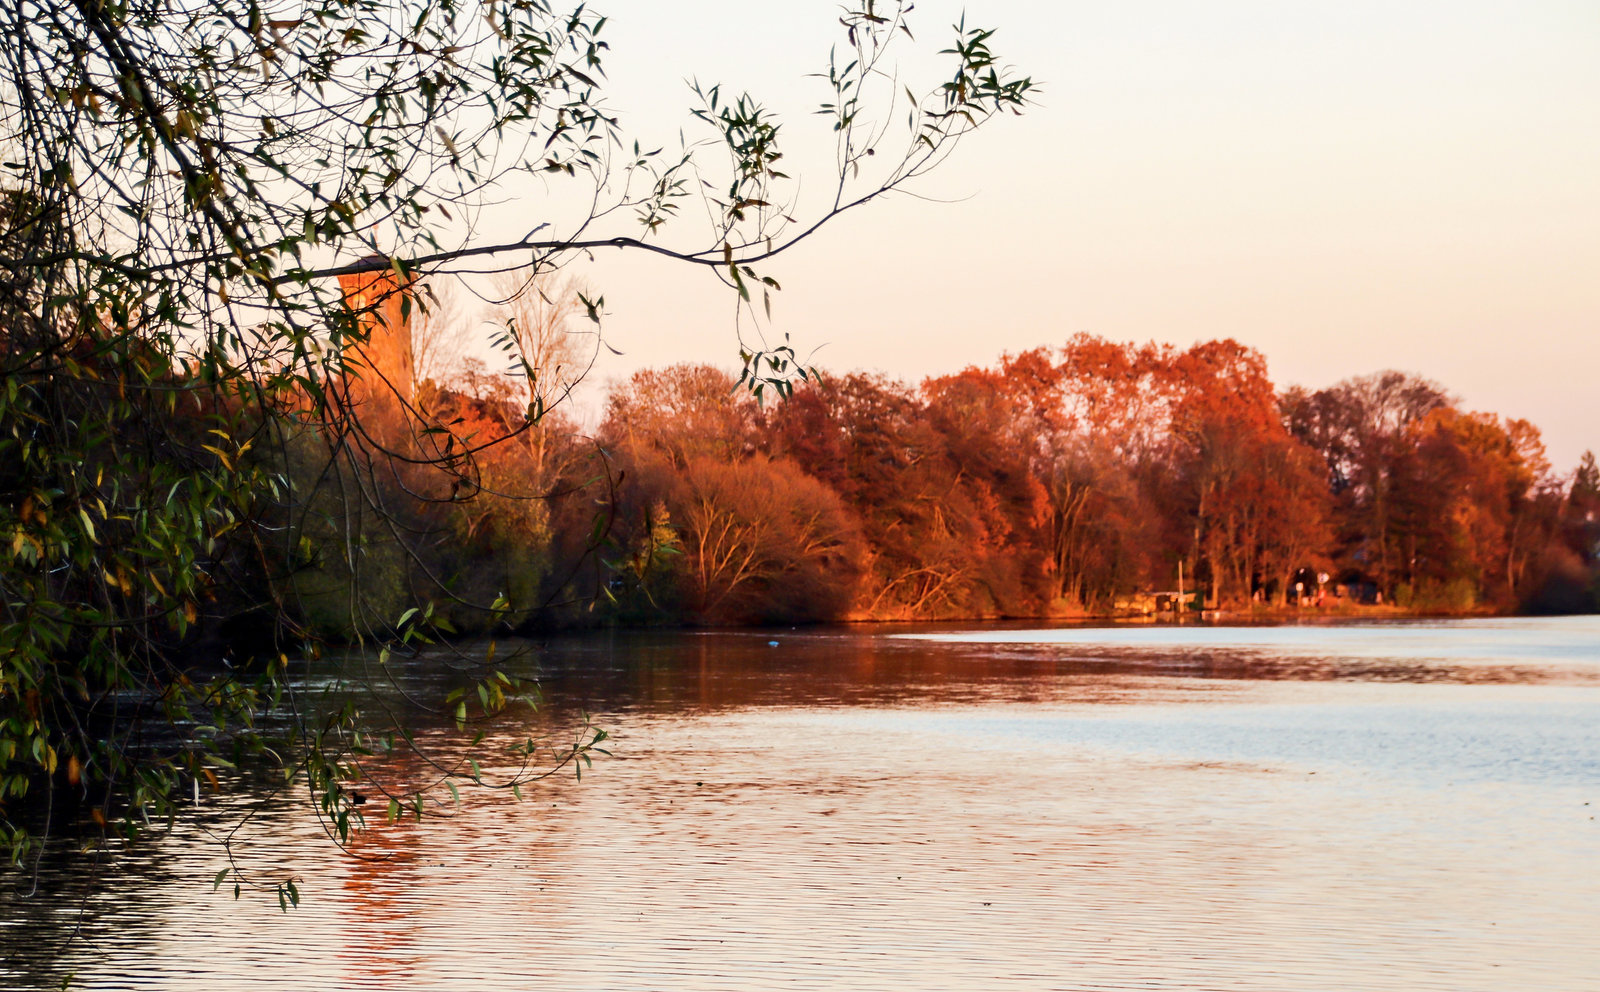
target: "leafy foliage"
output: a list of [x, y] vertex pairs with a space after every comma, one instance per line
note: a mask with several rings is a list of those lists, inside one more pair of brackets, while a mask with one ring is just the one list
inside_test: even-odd
[[[55, 828], [53, 798], [71, 794], [101, 827], [129, 835], [175, 810], [180, 793], [225, 787], [234, 767], [253, 754], [277, 762], [286, 784], [307, 784], [336, 838], [361, 821], [351, 792], [380, 741], [410, 746], [403, 725], [355, 704], [294, 700], [292, 672], [319, 652], [319, 631], [385, 657], [475, 620], [484, 629], [522, 619], [550, 570], [540, 553], [496, 576], [496, 589], [446, 545], [504, 558], [512, 535], [534, 541], [568, 519], [530, 501], [554, 498], [544, 483], [564, 471], [542, 446], [547, 395], [532, 380], [549, 362], [515, 326], [504, 340], [530, 385], [516, 406], [414, 390], [407, 326], [430, 301], [422, 280], [454, 268], [490, 266], [543, 274], [586, 252], [618, 248], [657, 252], [726, 280], [744, 305], [779, 288], [759, 267], [836, 216], [922, 176], [977, 126], [1028, 101], [1032, 84], [999, 68], [985, 32], [958, 27], [950, 79], [904, 105], [886, 55], [910, 5], [867, 3], [842, 20], [853, 62], [830, 70], [838, 94], [910, 111], [903, 148], [856, 167], [892, 139], [849, 114], [837, 121], [843, 159], [832, 204], [796, 219], [774, 118], [752, 97], [702, 88], [698, 122], [714, 136], [670, 156], [630, 141], [605, 103], [606, 17], [582, 4], [564, 11], [543, 0], [331, 0], [325, 3], [32, 0], [0, 10], [0, 115], [5, 150], [0, 208], [0, 521], [8, 554], [0, 568], [0, 836], [15, 861]], [[499, 712], [518, 695], [481, 660], [462, 669], [463, 695], [448, 702], [463, 725]], [[504, 244], [472, 241], [483, 207], [509, 195], [549, 221]], [[798, 369], [789, 351], [747, 346], [746, 384], [787, 392]], [[721, 169], [727, 180], [710, 184], [711, 230], [679, 224], [679, 208]], [[583, 760], [599, 734], [548, 754], [556, 766]], [[475, 770], [443, 773], [442, 787], [481, 780]], [[587, 317], [600, 319], [603, 297], [579, 293]]]
[[[654, 573], [671, 594], [631, 620], [813, 619], [766, 584], [728, 570], [730, 563], [766, 562], [756, 536], [781, 535], [791, 549], [805, 545], [797, 530], [780, 519], [792, 492], [776, 481], [792, 463], [835, 495], [864, 543], [858, 568], [812, 570], [834, 618], [916, 619], [1113, 612], [1140, 593], [1175, 588], [1179, 574], [1214, 607], [1297, 606], [1299, 591], [1439, 611], [1592, 609], [1600, 475], [1586, 462], [1564, 497], [1531, 424], [1457, 409], [1437, 386], [1413, 376], [1381, 372], [1315, 392], [1275, 390], [1261, 355], [1230, 340], [1188, 347], [1119, 344], [1081, 335], [1057, 349], [1038, 349], [911, 387], [878, 375], [826, 376], [798, 388], [787, 403], [765, 410], [732, 390], [732, 378], [711, 368], [683, 366], [640, 373], [614, 391], [602, 437], [624, 468], [622, 529], [637, 546], [673, 547], [678, 567]], [[728, 586], [714, 579], [736, 573], [746, 600], [728, 613], [710, 607]], [[735, 497], [757, 480], [770, 487], [760, 499]]]

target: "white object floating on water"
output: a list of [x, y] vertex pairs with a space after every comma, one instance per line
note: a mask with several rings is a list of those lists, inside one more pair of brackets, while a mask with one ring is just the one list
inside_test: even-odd
[[779, 646], [779, 641], [775, 640], [768, 641], [768, 646], [773, 647]]

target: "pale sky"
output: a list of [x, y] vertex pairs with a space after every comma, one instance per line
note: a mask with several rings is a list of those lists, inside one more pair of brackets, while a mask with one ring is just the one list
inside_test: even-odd
[[[967, 21], [997, 28], [993, 49], [1041, 83], [1040, 107], [980, 134], [917, 191], [946, 203], [899, 197], [843, 218], [767, 271], [783, 282], [772, 325], [826, 370], [878, 369], [912, 381], [1087, 332], [1116, 339], [1175, 343], [1230, 336], [1265, 353], [1277, 384], [1315, 387], [1388, 367], [1421, 373], [1451, 389], [1466, 407], [1530, 419], [1542, 428], [1555, 468], [1566, 472], [1600, 435], [1600, 3], [1584, 2], [1236, 2], [1057, 3], [972, 0]], [[609, 0], [611, 106], [646, 140], [674, 144], [690, 103], [687, 77], [749, 91], [787, 112], [790, 161], [805, 178], [802, 206], [829, 183], [827, 134], [804, 112], [822, 97], [806, 73], [823, 67], [839, 7], [825, 0], [735, 4], [724, 0]], [[607, 300], [606, 339], [625, 355], [604, 360], [598, 379], [681, 360], [737, 365], [731, 296], [706, 274], [651, 259], [611, 259], [590, 273]], [[960, 5], [923, 0], [912, 17], [922, 51], [943, 47]], [[937, 82], [924, 60], [905, 59], [906, 81]]]

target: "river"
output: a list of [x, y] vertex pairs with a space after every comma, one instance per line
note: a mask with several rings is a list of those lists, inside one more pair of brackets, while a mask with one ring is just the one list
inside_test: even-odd
[[[346, 854], [328, 842], [304, 800], [270, 800], [235, 838], [238, 861], [256, 881], [296, 878], [303, 904], [284, 914], [270, 891], [211, 890], [226, 857], [212, 840], [242, 808], [205, 798], [193, 819], [93, 870], [83, 857], [55, 851], [40, 869], [37, 894], [25, 899], [14, 876], [0, 876], [0, 987], [114, 989], [773, 989], [1590, 990], [1600, 983], [1600, 617], [1242, 627], [894, 627], [597, 635], [509, 645], [508, 667], [541, 677], [549, 700], [528, 726], [559, 734], [587, 711], [614, 736], [579, 782], [566, 772], [514, 799], [468, 791], [452, 818], [372, 826]], [[438, 659], [398, 661], [413, 688], [430, 680]], [[425, 745], [451, 748], [449, 727], [423, 727]]]

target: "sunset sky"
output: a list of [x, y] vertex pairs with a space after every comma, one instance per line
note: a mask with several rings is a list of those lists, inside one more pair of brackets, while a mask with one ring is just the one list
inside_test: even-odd
[[[1042, 83], [1039, 108], [981, 134], [916, 191], [943, 203], [899, 197], [843, 218], [768, 271], [784, 283], [771, 330], [828, 370], [878, 369], [912, 380], [1088, 332], [1114, 339], [1174, 342], [1231, 336], [1266, 353], [1276, 382], [1316, 387], [1386, 367], [1419, 372], [1447, 386], [1466, 407], [1531, 419], [1543, 429], [1555, 468], [1567, 472], [1600, 436], [1600, 10], [1593, 2], [1243, 2], [1045, 3], [983, 0], [967, 7], [968, 22], [998, 27], [994, 50]], [[611, 0], [611, 105], [644, 140], [675, 145], [690, 102], [687, 77], [750, 91], [788, 116], [785, 131], [803, 208], [820, 200], [829, 167], [827, 135], [805, 112], [824, 97], [813, 79], [836, 32], [837, 4], [820, 0], [754, 5], [698, 0], [665, 4]], [[600, 378], [679, 360], [737, 364], [731, 296], [708, 277], [658, 260], [611, 258], [588, 273], [607, 298], [607, 340], [625, 355], [601, 363]], [[922, 52], [942, 48], [960, 5], [928, 0], [912, 16]], [[937, 82], [937, 64], [920, 57], [902, 61], [903, 80], [922, 90]]]

